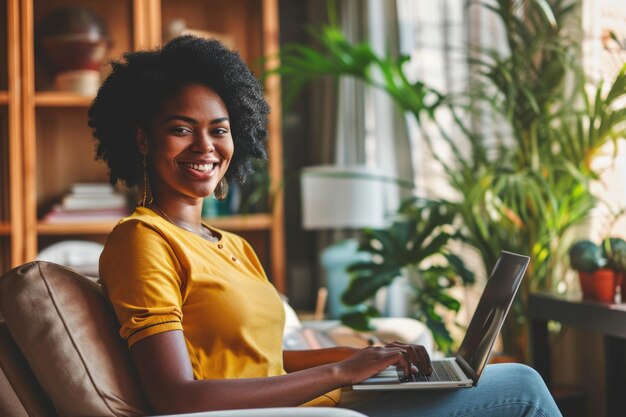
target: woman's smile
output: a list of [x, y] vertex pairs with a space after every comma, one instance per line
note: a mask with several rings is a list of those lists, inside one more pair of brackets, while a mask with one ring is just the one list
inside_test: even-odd
[[219, 162], [178, 162], [178, 164], [185, 173], [193, 178], [200, 179], [209, 179], [218, 173]]
[[215, 168], [216, 164], [212, 163], [199, 163], [187, 162], [178, 163], [186, 168], [196, 171], [203, 172], [209, 172], [207, 171], [212, 170]]

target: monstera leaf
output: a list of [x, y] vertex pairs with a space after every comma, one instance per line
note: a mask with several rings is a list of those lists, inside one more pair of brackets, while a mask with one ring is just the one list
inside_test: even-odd
[[452, 227], [454, 215], [447, 203], [419, 198], [414, 198], [404, 202], [395, 221], [387, 229], [364, 229], [359, 250], [372, 254], [371, 260], [359, 262], [349, 266], [348, 271], [352, 277], [349, 286], [341, 298], [345, 305], [360, 306], [341, 317], [344, 324], [361, 329], [368, 329], [368, 319], [379, 313], [373, 308], [362, 309], [361, 305], [374, 297], [378, 290], [391, 284], [395, 278], [403, 274], [403, 270], [410, 269], [420, 277], [416, 280], [410, 280], [414, 294], [413, 298], [416, 309], [416, 317], [426, 323], [434, 334], [437, 345], [442, 351], [449, 351], [452, 341], [450, 334], [441, 317], [435, 311], [436, 305], [457, 312], [460, 306], [459, 302], [447, 294], [446, 290], [458, 282], [469, 284], [474, 282], [474, 274], [466, 268], [462, 260], [448, 249], [447, 244], [457, 236]]

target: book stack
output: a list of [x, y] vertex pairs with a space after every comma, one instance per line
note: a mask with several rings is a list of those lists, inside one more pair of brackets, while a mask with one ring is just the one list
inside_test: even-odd
[[112, 185], [105, 183], [74, 183], [71, 187], [70, 191], [45, 215], [43, 221], [49, 223], [105, 222], [110, 221], [116, 221], [129, 214], [127, 197], [126, 195], [116, 191]]

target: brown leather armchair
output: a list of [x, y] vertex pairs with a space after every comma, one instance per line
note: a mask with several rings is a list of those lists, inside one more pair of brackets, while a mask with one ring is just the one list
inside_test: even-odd
[[[0, 325], [0, 416], [25, 417], [71, 416], [141, 416], [150, 414], [150, 410], [134, 371], [126, 345], [117, 332], [119, 326], [115, 317], [102, 295], [99, 285], [75, 271], [52, 263], [38, 261], [25, 264], [0, 276], [0, 311], [5, 320]], [[351, 417], [364, 416], [353, 411], [334, 408], [276, 408], [272, 409], [241, 410], [196, 413], [185, 416], [207, 417], [296, 416], [303, 417], [324, 416]]]

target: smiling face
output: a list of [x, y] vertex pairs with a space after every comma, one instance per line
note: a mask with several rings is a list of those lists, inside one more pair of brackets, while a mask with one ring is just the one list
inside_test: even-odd
[[190, 203], [196, 203], [201, 199], [210, 195], [226, 172], [234, 152], [234, 145], [231, 133], [228, 112], [223, 101], [212, 89], [200, 84], [190, 84], [183, 87], [163, 104], [161, 109], [154, 118], [147, 132], [139, 132], [137, 140], [140, 152], [147, 154], [150, 170], [152, 191], [155, 201], [162, 203], [173, 198], [186, 200]]

